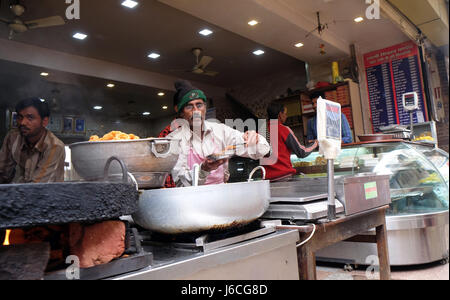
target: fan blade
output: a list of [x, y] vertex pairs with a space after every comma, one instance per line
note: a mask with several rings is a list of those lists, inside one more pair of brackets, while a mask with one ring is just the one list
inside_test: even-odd
[[29, 21], [25, 22], [29, 29], [43, 28], [46, 27], [57, 26], [64, 25], [65, 23], [64, 19], [62, 17], [58, 16], [54, 16], [52, 17], [46, 18]]
[[7, 19], [0, 18], [0, 22], [7, 24], [11, 23], [9, 22], [11, 21], [5, 20]]
[[204, 70], [200, 68], [194, 68], [191, 72], [195, 74], [204, 74]]
[[205, 69], [214, 59], [211, 57], [207, 56], [203, 56], [200, 61], [200, 62], [196, 67], [196, 68], [201, 69]]
[[211, 71], [203, 71], [205, 72], [201, 74], [204, 75], [213, 77], [219, 74], [219, 72]]

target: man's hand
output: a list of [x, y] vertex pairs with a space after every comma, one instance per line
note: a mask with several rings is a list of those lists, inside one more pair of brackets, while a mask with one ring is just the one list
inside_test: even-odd
[[210, 172], [217, 170], [219, 167], [228, 161], [228, 159], [216, 160], [206, 159], [202, 164], [201, 168], [203, 171]]
[[255, 131], [248, 131], [244, 134], [243, 138], [247, 146], [253, 146], [258, 144], [259, 140], [259, 134]]

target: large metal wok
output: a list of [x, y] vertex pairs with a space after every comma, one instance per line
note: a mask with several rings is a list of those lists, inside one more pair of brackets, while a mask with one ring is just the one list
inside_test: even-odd
[[[118, 141], [85, 142], [77, 143], [70, 145], [72, 161], [75, 170], [84, 180], [91, 181], [98, 181], [103, 179], [105, 166], [109, 158], [116, 157], [120, 159], [126, 166], [128, 171], [135, 175], [136, 179], [148, 177], [155, 178], [155, 175], [162, 179], [157, 181], [164, 183], [164, 173], [168, 174], [174, 167], [178, 159], [180, 140], [165, 138], [149, 138], [149, 139]], [[123, 170], [119, 164], [113, 164], [110, 168], [110, 173], [112, 177], [119, 177]], [[141, 189], [146, 187], [140, 185]]]
[[262, 216], [269, 207], [270, 193], [269, 181], [254, 181], [250, 182], [216, 185], [186, 187], [180, 188], [141, 191], [137, 212], [132, 216], [134, 221], [142, 227], [152, 231], [167, 234], [173, 234], [190, 233], [211, 230], [223, 230], [248, 224]]

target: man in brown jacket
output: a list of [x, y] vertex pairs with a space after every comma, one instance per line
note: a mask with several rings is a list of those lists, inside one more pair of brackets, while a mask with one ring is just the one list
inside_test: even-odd
[[47, 104], [36, 98], [24, 100], [18, 103], [16, 107], [18, 128], [10, 131], [4, 141], [0, 153], [0, 184], [21, 183], [39, 183], [60, 182], [64, 182], [64, 173], [65, 151], [64, 145], [53, 133], [46, 129], [49, 121], [50, 112]]

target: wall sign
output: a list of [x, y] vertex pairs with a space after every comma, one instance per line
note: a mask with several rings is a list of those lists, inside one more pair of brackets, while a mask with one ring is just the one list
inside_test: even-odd
[[419, 110], [413, 114], [413, 119], [414, 123], [420, 123], [429, 121], [424, 91], [421, 67], [418, 48], [414, 42], [410, 41], [401, 44], [380, 50], [375, 51], [364, 55], [370, 109], [373, 131], [380, 132], [379, 127], [397, 124], [406, 125], [410, 125], [410, 116], [409, 112], [403, 110], [402, 101], [402, 96], [404, 93], [417, 92], [419, 99]]

